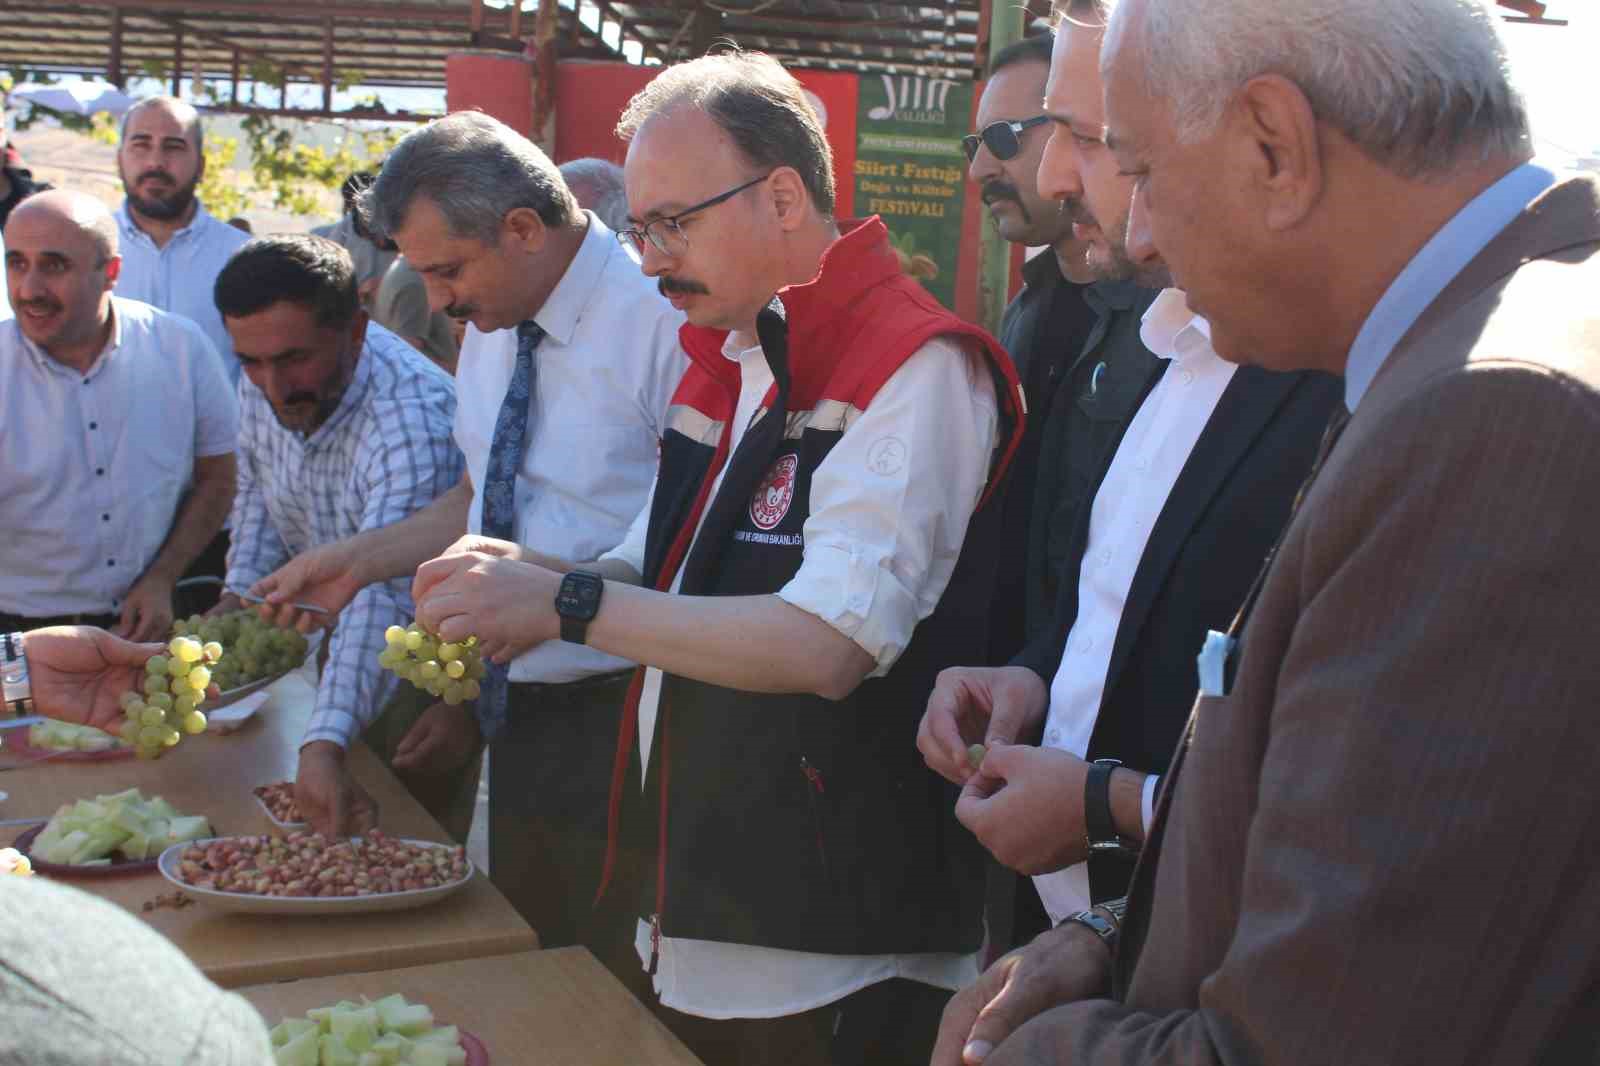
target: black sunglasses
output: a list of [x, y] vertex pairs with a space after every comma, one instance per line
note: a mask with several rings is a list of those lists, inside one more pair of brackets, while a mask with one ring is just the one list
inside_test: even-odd
[[980, 145], [985, 145], [997, 160], [1004, 161], [1014, 158], [1021, 150], [1020, 134], [1029, 128], [1051, 121], [1047, 115], [1039, 115], [1028, 119], [1017, 121], [998, 121], [983, 128], [979, 133], [966, 135], [961, 143], [969, 162], [974, 161]]

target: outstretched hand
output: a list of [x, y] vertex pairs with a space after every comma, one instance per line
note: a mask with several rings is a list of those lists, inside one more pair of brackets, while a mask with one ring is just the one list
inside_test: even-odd
[[29, 667], [31, 688], [36, 711], [42, 715], [115, 733], [124, 719], [120, 696], [140, 684], [147, 660], [163, 650], [160, 644], [134, 643], [97, 628], [84, 626], [61, 626], [35, 630], [23, 635], [23, 645]]

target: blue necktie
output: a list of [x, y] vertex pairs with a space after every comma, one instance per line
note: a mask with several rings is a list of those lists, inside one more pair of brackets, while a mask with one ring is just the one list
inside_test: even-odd
[[[496, 422], [482, 488], [483, 500], [480, 528], [484, 536], [507, 540], [514, 540], [516, 479], [524, 456], [531, 403], [536, 377], [533, 355], [545, 333], [531, 320], [519, 324], [516, 363]], [[508, 667], [488, 662], [476, 706], [478, 722], [485, 739], [492, 740], [504, 728], [507, 706]]]

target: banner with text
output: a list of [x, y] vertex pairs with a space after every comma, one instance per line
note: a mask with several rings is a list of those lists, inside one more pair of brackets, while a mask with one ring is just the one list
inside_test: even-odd
[[973, 95], [973, 83], [884, 74], [860, 77], [857, 108], [857, 149], [854, 171], [855, 212], [860, 216], [881, 215], [904, 260], [906, 270], [948, 307], [954, 307], [954, 292], [962, 231], [966, 168], [960, 140], [969, 130]]

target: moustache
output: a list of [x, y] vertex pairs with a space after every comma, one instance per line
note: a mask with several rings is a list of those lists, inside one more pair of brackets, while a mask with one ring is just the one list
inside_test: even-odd
[[176, 179], [169, 173], [158, 168], [143, 172], [136, 180], [135, 184], [141, 183], [146, 180], [152, 178], [159, 178], [164, 180], [171, 184], [177, 184]]
[[301, 406], [307, 404], [315, 403], [318, 399], [314, 393], [298, 393], [292, 394], [286, 398], [282, 406], [287, 407]]
[[991, 204], [997, 201], [1009, 200], [1020, 204], [1020, 195], [1014, 185], [1001, 179], [992, 179], [983, 185], [981, 191], [981, 199], [986, 204]]
[[45, 300], [21, 301], [14, 306], [19, 310], [49, 314], [61, 311], [61, 305], [57, 302]]
[[444, 308], [444, 313], [449, 317], [457, 321], [465, 322], [479, 310], [475, 305], [461, 305], [453, 304]]
[[662, 276], [658, 281], [658, 290], [663, 296], [697, 294], [708, 294], [709, 290], [702, 283], [688, 279], [681, 279], [670, 276]]
[[1081, 199], [1074, 197], [1069, 197], [1064, 200], [1064, 211], [1071, 222], [1082, 225], [1098, 227], [1098, 223]]

